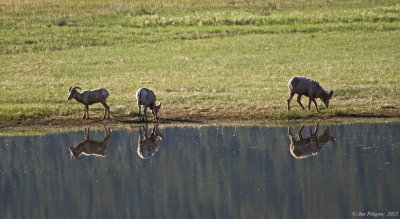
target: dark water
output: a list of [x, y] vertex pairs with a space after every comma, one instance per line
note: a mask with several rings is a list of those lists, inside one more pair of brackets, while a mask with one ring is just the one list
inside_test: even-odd
[[[78, 146], [85, 139], [84, 130], [40, 136], [0, 137], [0, 218], [7, 218], [350, 218], [355, 214], [400, 212], [400, 123], [379, 123], [373, 124], [333, 125], [327, 130], [327, 125], [320, 125], [318, 132], [311, 136], [309, 127], [305, 127], [300, 142], [297, 133], [301, 126], [292, 127], [294, 149], [290, 150], [291, 141], [286, 127], [164, 127], [154, 128], [154, 136], [143, 139], [142, 147], [138, 147], [139, 129], [127, 130], [111, 130], [109, 137], [101, 144], [105, 134], [104, 130], [88, 130], [89, 138], [95, 141]], [[79, 153], [79, 149], [102, 156], [90, 156]], [[75, 159], [71, 159], [70, 146], [76, 147]], [[152, 132], [154, 126], [149, 126], [147, 136]]]

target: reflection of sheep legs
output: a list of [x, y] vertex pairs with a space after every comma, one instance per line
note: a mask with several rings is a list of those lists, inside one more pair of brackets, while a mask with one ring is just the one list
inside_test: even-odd
[[110, 137], [110, 128], [105, 126], [104, 127], [104, 131], [105, 133], [104, 140], [108, 140]]
[[304, 128], [304, 125], [302, 125], [302, 126], [297, 133], [298, 138], [301, 140], [303, 140], [302, 132]]

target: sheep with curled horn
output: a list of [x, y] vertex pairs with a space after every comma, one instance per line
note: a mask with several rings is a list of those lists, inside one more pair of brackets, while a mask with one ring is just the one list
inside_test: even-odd
[[83, 119], [89, 119], [89, 112], [88, 114], [89, 105], [91, 105], [95, 103], [101, 103], [104, 107], [104, 114], [103, 119], [109, 119], [110, 115], [110, 107], [107, 105], [106, 100], [109, 96], [109, 92], [104, 88], [97, 89], [91, 90], [85, 90], [81, 92], [81, 93], [76, 90], [78, 89], [82, 90], [81, 89], [80, 87], [69, 87], [69, 93], [68, 100], [70, 100], [73, 98], [84, 105], [85, 105], [85, 110], [84, 114]]

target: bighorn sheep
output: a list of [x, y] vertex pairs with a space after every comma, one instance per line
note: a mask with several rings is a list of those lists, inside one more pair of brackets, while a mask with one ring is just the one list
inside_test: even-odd
[[107, 104], [106, 101], [107, 97], [108, 99], [109, 93], [106, 89], [102, 88], [93, 90], [85, 90], [81, 92], [83, 93], [79, 93], [76, 89], [82, 89], [78, 87], [71, 88], [70, 86], [69, 91], [69, 93], [68, 100], [75, 99], [79, 102], [85, 105], [85, 110], [84, 114], [83, 119], [89, 119], [88, 106], [95, 103], [101, 103], [104, 107], [104, 114], [103, 119], [109, 119], [110, 115], [110, 108]]
[[110, 137], [110, 129], [108, 128], [104, 128], [105, 134], [104, 139], [101, 141], [95, 141], [90, 139], [89, 134], [89, 128], [85, 128], [84, 133], [85, 140], [77, 145], [74, 149], [74, 147], [70, 147], [70, 152], [72, 160], [73, 159], [82, 159], [82, 155], [86, 155], [89, 156], [93, 155], [96, 156], [105, 157], [105, 152], [109, 150], [110, 150], [107, 144], [107, 142]]
[[[159, 103], [159, 105], [156, 105], [156, 96], [152, 90], [145, 88], [139, 88], [136, 93], [136, 97], [139, 110], [139, 115], [141, 120], [144, 119], [142, 120], [148, 121], [148, 118], [146, 114], [147, 107], [148, 107], [152, 110], [152, 114], [155, 119], [158, 120], [158, 116], [157, 115], [160, 108], [162, 104], [162, 102]], [[141, 113], [141, 105], [145, 106], [144, 107], [144, 115], [142, 118]]]
[[156, 124], [153, 128], [152, 132], [148, 137], [147, 132], [147, 126], [143, 127], [144, 131], [144, 133], [143, 134], [142, 127], [140, 127], [138, 143], [137, 152], [139, 156], [143, 159], [148, 159], [156, 153], [158, 149], [157, 139], [158, 137], [161, 141], [162, 139], [162, 135], [160, 131], [159, 132], [158, 127]]
[[302, 131], [304, 127], [304, 125], [301, 127], [297, 134], [299, 139], [298, 141], [291, 133], [290, 127], [288, 127], [288, 136], [291, 142], [290, 147], [290, 151], [293, 156], [297, 159], [300, 159], [308, 157], [313, 155], [317, 155], [320, 152], [324, 145], [330, 141], [334, 142], [335, 141], [331, 134], [330, 135], [329, 127], [326, 128], [322, 135], [318, 136], [317, 135], [319, 123], [318, 125], [318, 122], [315, 129], [313, 133], [311, 126], [310, 127], [310, 134], [311, 136], [307, 138], [303, 138], [302, 133]]
[[290, 95], [288, 99], [287, 98], [288, 108], [288, 112], [290, 109], [290, 102], [294, 95], [294, 94], [298, 94], [297, 101], [300, 105], [303, 110], [305, 108], [304, 107], [301, 102], [301, 99], [302, 95], [309, 97], [309, 100], [308, 109], [310, 109], [311, 101], [313, 101], [315, 105], [317, 112], [319, 112], [315, 98], [320, 98], [324, 103], [327, 108], [329, 107], [329, 102], [333, 94], [333, 91], [327, 92], [323, 89], [317, 81], [303, 77], [294, 77], [289, 80], [288, 85], [290, 91]]

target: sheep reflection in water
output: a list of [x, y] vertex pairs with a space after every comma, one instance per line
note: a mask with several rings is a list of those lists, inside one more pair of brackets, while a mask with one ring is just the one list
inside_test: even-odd
[[150, 135], [148, 135], [147, 130], [148, 129], [147, 125], [145, 126], [141, 126], [139, 131], [139, 135], [137, 151], [138, 155], [143, 159], [148, 159], [154, 155], [157, 152], [158, 148], [157, 138], [161, 139], [162, 141], [162, 135], [160, 131], [158, 129], [158, 125], [155, 125]]
[[110, 129], [105, 127], [104, 130], [105, 133], [104, 138], [102, 141], [95, 141], [90, 139], [89, 134], [89, 128], [85, 128], [84, 130], [84, 134], [85, 140], [77, 145], [76, 147], [70, 147], [70, 152], [72, 160], [73, 159], [79, 159], [79, 160], [83, 158], [83, 155], [90, 156], [94, 156], [105, 157], [105, 153], [111, 149], [107, 146], [107, 142], [110, 137]]
[[291, 142], [290, 147], [290, 151], [293, 156], [297, 159], [307, 158], [307, 157], [311, 156], [316, 155], [320, 152], [324, 145], [330, 141], [334, 142], [335, 141], [332, 135], [330, 134], [329, 127], [327, 127], [324, 131], [322, 135], [318, 136], [317, 131], [318, 133], [318, 127], [319, 126], [318, 122], [313, 132], [311, 126], [309, 127], [310, 131], [310, 137], [306, 138], [303, 138], [302, 133], [302, 132], [304, 128], [304, 124], [297, 133], [299, 139], [298, 140], [293, 136], [291, 132], [290, 127], [288, 127], [288, 135]]

